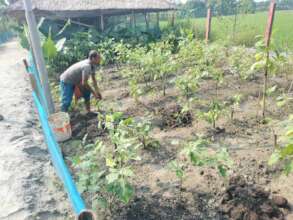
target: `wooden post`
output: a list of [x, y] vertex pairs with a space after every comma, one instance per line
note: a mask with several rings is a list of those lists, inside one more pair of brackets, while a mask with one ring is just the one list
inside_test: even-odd
[[156, 14], [156, 24], [157, 28], [160, 28], [160, 14], [158, 11]]
[[104, 29], [104, 16], [102, 13], [100, 17], [101, 21], [101, 30], [103, 33]]
[[211, 27], [211, 23], [212, 15], [211, 8], [208, 8], [207, 11], [206, 27], [206, 32], [205, 37], [206, 43], [208, 43], [210, 35]]
[[132, 15], [131, 19], [132, 23], [132, 28], [135, 29], [136, 27], [136, 20], [135, 13], [136, 12], [132, 11]]
[[265, 33], [265, 44], [267, 48], [266, 63], [265, 68], [264, 83], [263, 92], [262, 109], [262, 113], [263, 121], [265, 118], [266, 102], [266, 98], [268, 79], [268, 73], [269, 55], [270, 57], [269, 50], [270, 42], [272, 31], [273, 24], [274, 20], [275, 10], [276, 4], [274, 0], [272, 0], [270, 5], [268, 17], [267, 25]]
[[29, 67], [28, 63], [26, 59], [23, 59], [23, 62], [27, 72], [29, 76], [29, 78], [31, 85], [32, 89], [36, 94], [39, 99], [39, 100], [43, 100], [39, 97], [41, 97], [40, 94], [40, 92], [37, 87], [36, 79], [35, 79], [33, 74], [29, 73]]
[[270, 42], [272, 31], [274, 19], [275, 11], [276, 4], [274, 0], [272, 0], [270, 4], [269, 12], [268, 17], [267, 25], [265, 33], [265, 42], [267, 47], [269, 47], [270, 43]]
[[148, 14], [146, 13], [144, 13], [145, 20], [146, 26], [147, 31], [149, 29], [149, 25]]
[[174, 10], [171, 14], [171, 26], [174, 27], [175, 25], [175, 12]]

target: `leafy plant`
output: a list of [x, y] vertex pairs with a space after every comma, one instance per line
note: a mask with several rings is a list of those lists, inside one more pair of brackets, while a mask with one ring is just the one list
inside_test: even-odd
[[225, 107], [217, 101], [213, 100], [209, 106], [207, 112], [200, 112], [198, 113], [198, 117], [205, 120], [212, 125], [215, 130], [216, 126], [216, 122], [219, 118], [225, 111]]
[[167, 166], [169, 169], [175, 173], [177, 178], [178, 178], [180, 187], [179, 192], [179, 200], [181, 200], [182, 196], [182, 187], [185, 176], [185, 166], [184, 164], [179, 162], [175, 160], [174, 160], [170, 162], [169, 162]]
[[189, 73], [188, 71], [187, 74], [181, 75], [176, 78], [176, 86], [180, 91], [181, 93], [185, 98], [187, 101], [193, 93], [194, 94], [198, 89], [199, 87], [199, 74], [191, 72], [192, 70], [191, 68]]
[[227, 171], [233, 164], [233, 162], [229, 156], [227, 149], [223, 148], [222, 148], [217, 151], [212, 150], [208, 148], [211, 144], [209, 142], [201, 138], [197, 139], [198, 140], [188, 142], [181, 153], [181, 154], [186, 156], [187, 157], [189, 162], [194, 166], [206, 166], [210, 167], [213, 166], [217, 167], [220, 175], [224, 177], [227, 176]]
[[134, 195], [134, 189], [131, 183], [132, 178], [135, 176], [131, 161], [140, 160], [138, 153], [140, 148], [142, 145], [138, 142], [138, 138], [133, 136], [130, 126], [133, 122], [131, 118], [124, 119], [122, 113], [118, 112], [104, 116], [99, 115], [99, 119], [103, 119], [103, 125], [99, 125], [108, 130], [110, 142], [106, 144], [99, 140], [93, 145], [88, 145], [84, 147], [87, 149], [91, 149], [83, 156], [74, 160], [75, 168], [80, 169], [78, 181], [81, 191], [86, 192], [90, 192], [94, 194], [97, 201], [101, 202], [108, 207], [110, 214], [112, 213], [114, 204], [119, 201], [127, 204]]
[[275, 151], [271, 156], [269, 161], [269, 165], [273, 165], [278, 163], [282, 161], [284, 162], [284, 170], [286, 175], [287, 175], [293, 171], [293, 115], [290, 115], [289, 119], [286, 122], [285, 120], [284, 126], [285, 124], [284, 134], [282, 138], [283, 143], [283, 147], [280, 148]]
[[245, 47], [235, 47], [237, 48], [233, 48], [230, 55], [228, 60], [229, 60], [230, 69], [232, 73], [239, 76], [241, 80], [242, 79], [245, 80], [250, 79], [253, 77], [253, 73], [255, 73], [250, 68], [254, 61], [254, 58], [252, 53], [248, 51]]
[[150, 122], [148, 121], [140, 121], [142, 122], [135, 123], [131, 126], [133, 130], [133, 136], [138, 138], [138, 141], [142, 144], [143, 148], [147, 149], [148, 148], [157, 148], [160, 146], [159, 142], [150, 137], [150, 133], [152, 129], [152, 126]]
[[265, 120], [266, 104], [268, 82], [269, 78], [269, 74], [276, 74], [278, 71], [280, 66], [283, 61], [283, 57], [275, 47], [273, 43], [273, 42], [268, 46], [266, 46], [264, 40], [262, 39], [256, 43], [256, 46], [257, 52], [255, 55], [256, 62], [252, 65], [251, 69], [254, 70], [263, 70], [264, 72], [263, 96], [262, 103], [262, 119]]
[[232, 97], [231, 110], [231, 120], [235, 119], [234, 118], [234, 114], [236, 109], [239, 108], [241, 101], [243, 96], [241, 94], [237, 94]]

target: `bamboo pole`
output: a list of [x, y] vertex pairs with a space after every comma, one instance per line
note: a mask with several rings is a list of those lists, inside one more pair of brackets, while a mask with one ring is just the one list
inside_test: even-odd
[[46, 68], [43, 53], [41, 46], [40, 37], [38, 33], [38, 31], [35, 17], [32, 9], [32, 5], [31, 0], [23, 0], [24, 5], [25, 9], [25, 13], [28, 26], [31, 45], [35, 59], [37, 69], [40, 75], [41, 80], [44, 91], [47, 104], [47, 112], [51, 114], [55, 111], [53, 102], [50, 89], [48, 77], [48, 73]]

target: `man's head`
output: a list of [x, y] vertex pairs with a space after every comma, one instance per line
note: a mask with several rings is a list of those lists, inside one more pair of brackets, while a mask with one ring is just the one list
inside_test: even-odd
[[100, 62], [100, 55], [97, 51], [93, 50], [91, 51], [90, 51], [89, 55], [89, 59], [91, 63], [91, 64], [98, 65]]

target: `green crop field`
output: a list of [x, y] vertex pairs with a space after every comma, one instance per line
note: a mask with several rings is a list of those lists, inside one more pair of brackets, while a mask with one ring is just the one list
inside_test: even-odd
[[[255, 37], [258, 35], [264, 35], [264, 33], [267, 21], [268, 12], [261, 12], [254, 14], [238, 15], [237, 20], [237, 25], [234, 43], [239, 44], [244, 44], [248, 46], [253, 46], [255, 42]], [[293, 11], [277, 11], [275, 16], [275, 20], [273, 28], [273, 37], [276, 43], [280, 47], [293, 49]], [[233, 35], [233, 30], [234, 16], [226, 16], [224, 17], [214, 17], [212, 21], [212, 29], [211, 34], [212, 40], [221, 41], [229, 40]], [[201, 38], [204, 32], [205, 26], [205, 18], [200, 18], [198, 19], [191, 19], [177, 20], [177, 23], [189, 22], [193, 25], [196, 32]]]

